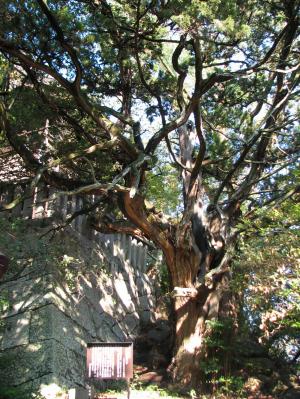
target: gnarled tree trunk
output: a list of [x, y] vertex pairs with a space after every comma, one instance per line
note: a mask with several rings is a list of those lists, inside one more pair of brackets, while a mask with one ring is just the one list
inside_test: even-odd
[[[207, 360], [208, 353], [206, 342], [211, 332], [208, 321], [219, 320], [219, 318], [234, 316], [233, 308], [230, 303], [232, 299], [229, 289], [229, 274], [227, 265], [223, 265], [221, 269], [209, 279], [201, 283], [197, 278], [197, 272], [199, 269], [199, 257], [192, 248], [176, 248], [175, 253], [174, 262], [169, 269], [176, 269], [176, 272], [171, 272], [172, 284], [174, 288], [173, 293], [173, 297], [174, 311], [176, 320], [175, 331], [175, 340], [174, 355], [170, 369], [173, 379], [187, 386], [205, 389], [205, 376], [203, 372], [203, 366]], [[207, 275], [209, 275], [209, 269], [210, 265], [208, 265]]]
[[[185, 211], [180, 222], [175, 223], [170, 220], [162, 219], [161, 213], [152, 208], [147, 207], [142, 196], [138, 195], [133, 196], [128, 192], [124, 193], [122, 197], [123, 211], [127, 218], [133, 223], [132, 234], [136, 236], [145, 237], [153, 241], [163, 252], [168, 267], [173, 294], [174, 313], [176, 318], [174, 355], [170, 368], [174, 379], [191, 387], [204, 387], [203, 363], [207, 360], [208, 355], [206, 341], [211, 331], [208, 322], [228, 315], [229, 283], [230, 250], [233, 246], [235, 238], [232, 232], [230, 217], [223, 213], [215, 204], [204, 205], [204, 195], [200, 177], [193, 179], [190, 173], [186, 173], [183, 178]], [[134, 186], [137, 176], [132, 174], [127, 186]], [[186, 164], [191, 155], [186, 152], [181, 161]]]

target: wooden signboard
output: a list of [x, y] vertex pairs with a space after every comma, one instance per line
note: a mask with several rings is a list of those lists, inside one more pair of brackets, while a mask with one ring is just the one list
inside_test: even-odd
[[87, 346], [87, 373], [89, 379], [106, 379], [119, 380], [121, 379], [129, 381], [133, 376], [133, 343], [89, 343]]

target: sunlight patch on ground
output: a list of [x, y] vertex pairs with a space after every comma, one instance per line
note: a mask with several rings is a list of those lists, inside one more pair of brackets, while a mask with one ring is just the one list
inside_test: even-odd
[[[187, 398], [176, 396], [178, 395], [167, 394], [164, 390], [160, 390], [151, 389], [147, 390], [131, 390], [130, 395], [130, 399], [158, 399], [162, 398], [167, 399], [185, 399]], [[105, 399], [126, 399], [128, 398], [127, 394], [127, 390], [123, 392], [113, 393], [102, 394], [98, 394], [95, 399]]]
[[53, 383], [52, 384], [46, 385], [41, 385], [40, 392], [41, 396], [46, 399], [52, 399], [57, 398], [62, 396], [63, 390], [57, 384]]

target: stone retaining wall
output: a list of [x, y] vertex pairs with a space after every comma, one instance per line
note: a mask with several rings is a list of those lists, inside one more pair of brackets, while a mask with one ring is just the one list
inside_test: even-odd
[[[54, 221], [59, 224], [66, 222], [67, 218], [86, 207], [87, 203], [91, 206], [98, 199], [93, 195], [82, 197], [79, 195], [61, 195], [55, 199], [51, 199], [55, 193], [54, 189], [45, 184], [41, 183], [34, 190], [33, 194], [29, 196], [27, 192], [26, 199], [10, 210], [5, 213], [11, 216], [21, 218], [27, 220], [44, 220], [46, 224]], [[147, 246], [143, 244], [130, 236], [117, 234], [101, 234], [90, 227], [87, 219], [87, 215], [84, 214], [76, 216], [70, 224], [71, 228], [82, 236], [97, 244], [104, 245], [115, 256], [124, 255], [129, 262], [133, 267], [145, 270], [146, 264]], [[0, 182], [0, 208], [6, 204], [10, 203], [16, 199], [18, 195], [24, 195], [28, 187], [28, 181], [23, 184], [5, 184]]]
[[0, 287], [0, 296], [7, 297], [9, 305], [2, 317], [0, 341], [0, 386], [19, 387], [24, 393], [38, 391], [50, 384], [66, 388], [85, 386], [85, 351], [87, 342], [100, 341], [113, 342], [134, 340], [138, 334], [141, 326], [154, 321], [152, 310], [154, 306], [155, 298], [153, 285], [145, 272], [146, 259], [144, 251], [135, 251], [135, 262], [132, 261], [132, 246], [140, 247], [138, 243], [133, 241], [129, 246], [126, 236], [102, 236], [92, 240], [85, 237], [69, 227], [59, 238], [64, 256], [78, 256], [83, 263], [93, 265], [80, 272], [76, 281], [76, 287], [69, 287], [63, 274], [50, 263], [26, 267], [18, 277], [11, 280], [2, 281]]

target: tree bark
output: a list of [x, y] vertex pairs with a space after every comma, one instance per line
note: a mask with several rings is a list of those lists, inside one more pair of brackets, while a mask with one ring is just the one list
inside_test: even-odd
[[[200, 388], [203, 392], [206, 387], [206, 377], [203, 366], [209, 361], [210, 350], [207, 344], [207, 338], [213, 333], [209, 321], [213, 322], [230, 315], [230, 305], [229, 276], [230, 258], [226, 251], [232, 247], [235, 239], [230, 232], [232, 223], [228, 219], [215, 205], [204, 206], [198, 181], [196, 181], [186, 200], [186, 211], [180, 223], [163, 223], [155, 209], [146, 209], [143, 197], [138, 194], [132, 198], [128, 192], [122, 194], [123, 211], [125, 216], [142, 231], [144, 235], [162, 249], [169, 272], [173, 297], [173, 309], [175, 317], [174, 334], [175, 338], [174, 355], [169, 369], [174, 380], [184, 384], [186, 388]], [[135, 176], [132, 175], [128, 186], [134, 183]]]
[[[209, 355], [209, 351], [207, 346], [206, 341], [212, 331], [209, 326], [208, 321], [218, 320], [222, 318], [233, 316], [232, 307], [228, 305], [232, 299], [229, 289], [229, 273], [225, 272], [217, 277], [213, 284], [208, 286], [203, 284], [199, 287], [196, 282], [192, 280], [193, 273], [190, 271], [199, 265], [199, 259], [193, 250], [176, 250], [175, 265], [181, 272], [176, 274], [181, 279], [173, 279], [173, 285], [180, 288], [174, 290], [175, 294], [173, 299], [175, 318], [175, 341], [174, 356], [169, 369], [174, 380], [182, 384], [186, 387], [197, 388], [202, 391], [207, 390], [206, 378], [203, 367]], [[188, 287], [188, 290], [184, 290], [183, 287]]]

